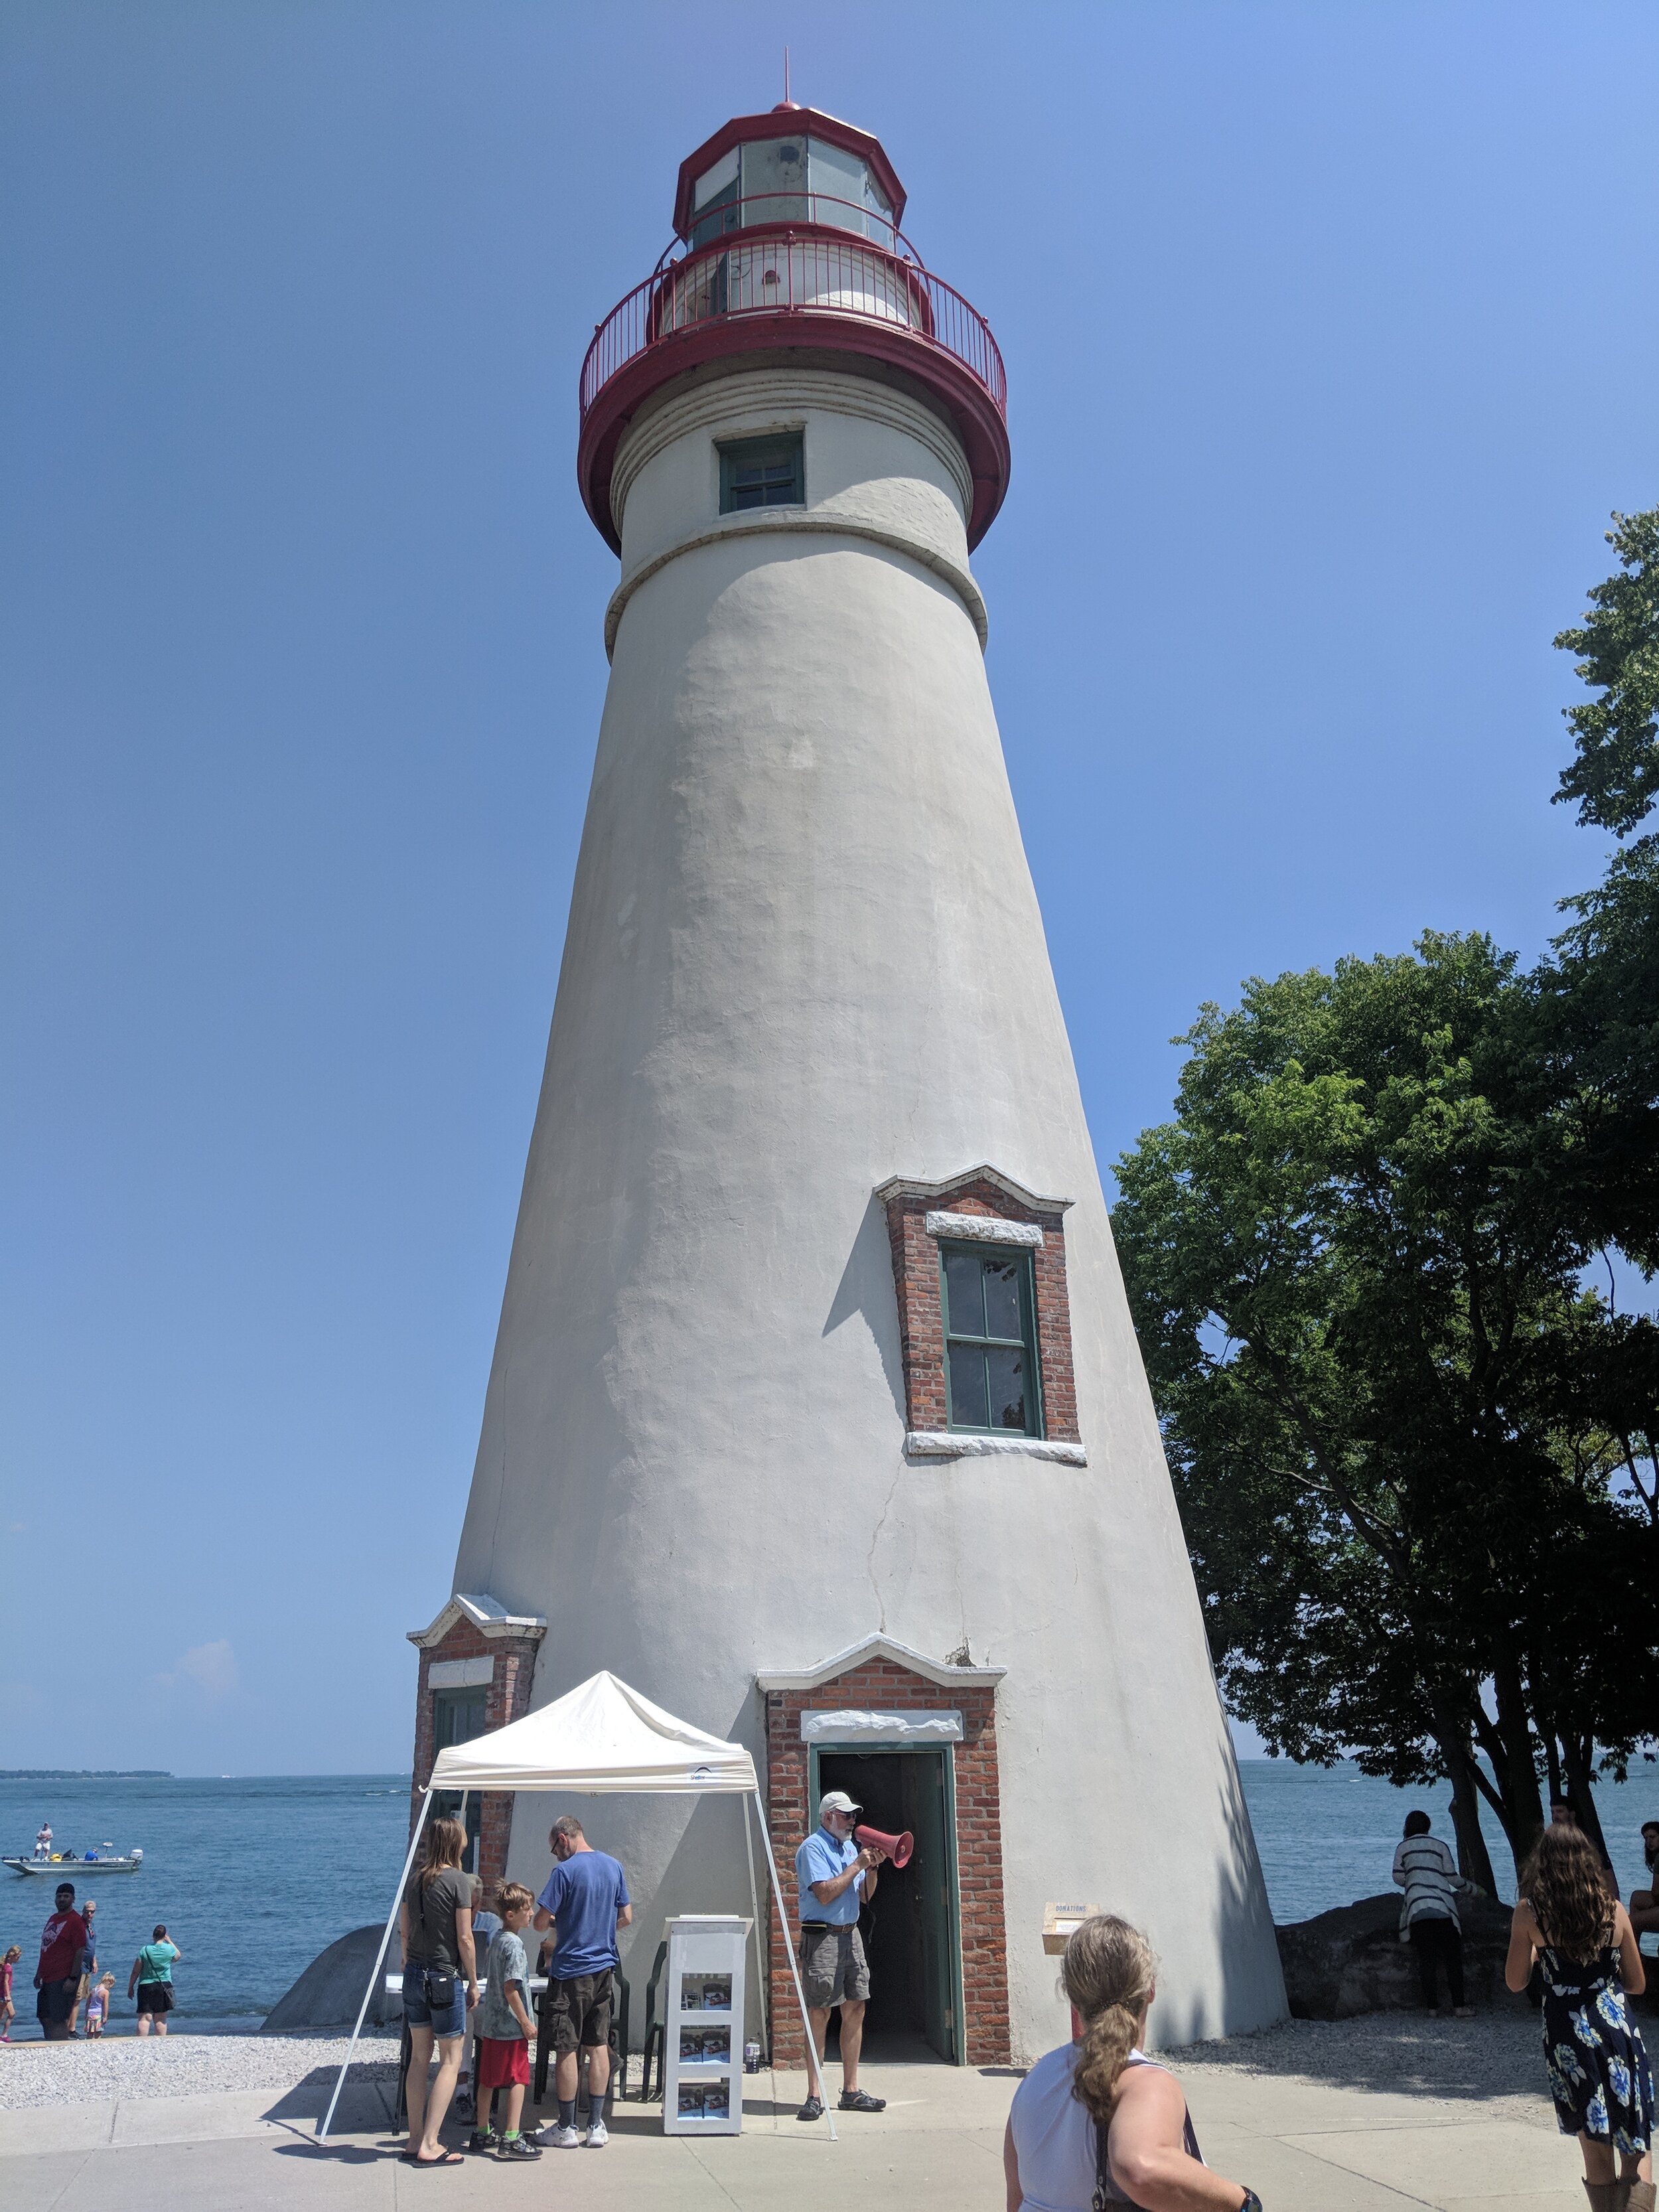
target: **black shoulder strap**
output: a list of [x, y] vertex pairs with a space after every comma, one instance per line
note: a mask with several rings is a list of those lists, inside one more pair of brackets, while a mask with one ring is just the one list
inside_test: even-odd
[[1110, 2183], [1107, 2124], [1097, 2120], [1095, 2124], [1096, 2163], [1096, 2183], [1091, 2199], [1091, 2212], [1107, 2212], [1111, 2203], [1122, 2201], [1115, 2197]]

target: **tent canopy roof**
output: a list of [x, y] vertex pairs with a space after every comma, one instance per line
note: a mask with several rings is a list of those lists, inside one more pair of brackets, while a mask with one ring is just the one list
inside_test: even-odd
[[430, 1786], [441, 1789], [566, 1790], [586, 1793], [755, 1793], [758, 1784], [750, 1753], [679, 1720], [606, 1671], [601, 1671], [552, 1703], [503, 1728], [438, 1753]]

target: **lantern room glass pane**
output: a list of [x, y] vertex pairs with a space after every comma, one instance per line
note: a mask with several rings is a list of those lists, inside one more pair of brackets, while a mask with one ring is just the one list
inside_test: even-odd
[[744, 226], [806, 220], [807, 142], [804, 135], [780, 140], [745, 143], [740, 151]]
[[739, 154], [735, 147], [693, 183], [693, 218], [690, 242], [694, 247], [704, 245], [737, 228], [739, 221]]
[[842, 148], [815, 139], [809, 142], [809, 181], [813, 197], [811, 221], [868, 235], [871, 228], [867, 214], [867, 164], [861, 157]]

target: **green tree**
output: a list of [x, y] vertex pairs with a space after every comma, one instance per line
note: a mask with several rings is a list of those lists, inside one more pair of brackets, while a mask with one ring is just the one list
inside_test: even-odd
[[1235, 1012], [1206, 1006], [1189, 1036], [1174, 1118], [1121, 1160], [1115, 1222], [1133, 1307], [1161, 1414], [1224, 1693], [1276, 1750], [1320, 1761], [1352, 1749], [1363, 1766], [1407, 1785], [1449, 1778], [1464, 1870], [1492, 1887], [1476, 1799], [1492, 1804], [1519, 1866], [1541, 1826], [1539, 1765], [1579, 1771], [1589, 1820], [1589, 1772], [1598, 1755], [1629, 1756], [1659, 1676], [1644, 1577], [1655, 1564], [1653, 1520], [1620, 1492], [1600, 1407], [1562, 1389], [1570, 1346], [1601, 1346], [1610, 1316], [1579, 1280], [1587, 1247], [1556, 1200], [1567, 1127], [1553, 1113], [1538, 1062], [1536, 994], [1486, 938], [1429, 935], [1414, 953], [1249, 983]]
[[[1537, 973], [1537, 1052], [1565, 1124], [1560, 1196], [1590, 1244], [1617, 1246], [1650, 1274], [1659, 1268], [1659, 837], [1650, 832], [1615, 854], [1600, 886], [1564, 903], [1574, 919]], [[1659, 788], [1659, 507], [1632, 516], [1616, 515], [1608, 540], [1620, 556], [1620, 571], [1589, 591], [1590, 608], [1581, 625], [1561, 632], [1554, 643], [1578, 656], [1577, 673], [1600, 695], [1565, 711], [1575, 737], [1574, 759], [1561, 777], [1556, 800], [1577, 799], [1580, 823], [1607, 829], [1624, 841], [1648, 818]]]
[[1621, 571], [1589, 590], [1590, 608], [1581, 624], [1557, 635], [1555, 646], [1580, 656], [1576, 673], [1602, 695], [1565, 711], [1575, 736], [1575, 758], [1561, 775], [1556, 802], [1577, 799], [1580, 822], [1606, 828], [1622, 839], [1647, 816], [1659, 793], [1659, 507], [1631, 516], [1616, 514], [1607, 540], [1618, 553]]

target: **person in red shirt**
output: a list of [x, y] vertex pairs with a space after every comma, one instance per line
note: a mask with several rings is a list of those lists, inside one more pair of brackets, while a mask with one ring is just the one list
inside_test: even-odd
[[34, 1984], [39, 1993], [36, 2009], [46, 2041], [70, 2040], [70, 2021], [79, 1989], [82, 1954], [89, 1939], [86, 1922], [75, 1907], [75, 1887], [66, 1881], [56, 1890], [56, 1909], [45, 1924]]

